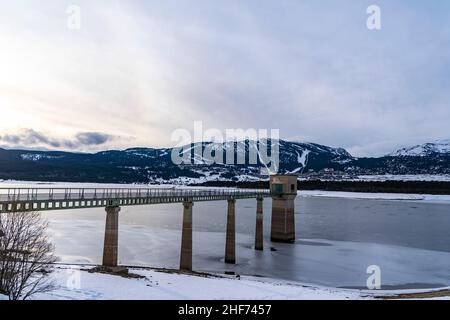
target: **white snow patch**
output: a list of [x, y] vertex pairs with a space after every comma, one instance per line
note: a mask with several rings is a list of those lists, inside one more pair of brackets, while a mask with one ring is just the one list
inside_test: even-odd
[[21, 154], [20, 156], [22, 160], [27, 161], [37, 161], [47, 159], [58, 159], [64, 157], [62, 156], [54, 156], [43, 154]]
[[301, 164], [303, 168], [306, 167], [307, 159], [308, 161], [308, 156], [310, 152], [309, 150], [306, 150], [302, 152], [301, 157], [297, 152], [298, 158], [298, 163]]
[[131, 269], [130, 272], [145, 277], [141, 279], [127, 278], [105, 274], [83, 272], [78, 266], [66, 266], [58, 269], [50, 275], [56, 284], [56, 288], [53, 292], [35, 295], [32, 299], [43, 300], [111, 300], [119, 299], [158, 300], [187, 300], [244, 299], [260, 299], [269, 300], [273, 299], [326, 300], [335, 300], [373, 298], [369, 295], [359, 290], [343, 289], [337, 289], [315, 286], [307, 286], [297, 283], [278, 280], [267, 280], [244, 276], [239, 279], [233, 276], [221, 277], [204, 277], [182, 274], [161, 272], [144, 269]]
[[353, 179], [353, 180], [376, 181], [450, 181], [450, 175], [446, 175], [444, 174], [440, 175], [424, 174], [399, 175], [398, 175], [387, 174], [383, 175], [362, 175], [358, 176], [358, 179]]

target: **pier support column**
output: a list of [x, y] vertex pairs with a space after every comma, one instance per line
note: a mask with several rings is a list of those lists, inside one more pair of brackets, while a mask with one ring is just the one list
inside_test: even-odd
[[295, 219], [294, 215], [295, 209], [295, 205], [294, 201], [297, 194], [297, 175], [277, 175], [275, 176], [271, 176], [270, 184], [272, 195], [272, 212], [271, 235], [271, 241], [278, 242], [288, 242], [290, 243], [295, 241]]
[[263, 198], [257, 198], [256, 220], [255, 243], [255, 250], [263, 250]]
[[225, 257], [225, 263], [235, 264], [236, 260], [235, 255], [235, 207], [236, 199], [228, 199], [227, 222], [226, 240]]
[[2, 218], [2, 213], [0, 213], [0, 238], [5, 236], [5, 234], [1, 227], [2, 225], [2, 220], [1, 222]]
[[192, 215], [193, 201], [189, 200], [183, 202], [183, 209], [184, 207], [183, 216], [182, 237], [181, 246], [180, 265], [180, 269], [183, 270], [192, 271]]
[[103, 257], [103, 261], [102, 265], [106, 267], [117, 267], [118, 259], [118, 231], [119, 217], [119, 213], [121, 209], [119, 206], [109, 206], [105, 208], [106, 212], [106, 221], [104, 242]]

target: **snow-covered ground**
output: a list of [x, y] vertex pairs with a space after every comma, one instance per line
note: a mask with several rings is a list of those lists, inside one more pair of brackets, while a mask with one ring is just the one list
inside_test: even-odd
[[62, 267], [54, 272], [52, 276], [56, 284], [56, 290], [50, 293], [36, 295], [33, 299], [131, 299], [150, 300], [154, 299], [161, 300], [188, 300], [241, 299], [245, 300], [249, 299], [359, 299], [371, 297], [371, 295], [357, 290], [334, 289], [322, 287], [309, 287], [296, 283], [261, 279], [249, 277], [242, 277], [238, 279], [233, 276], [226, 277], [202, 276], [162, 272], [143, 269], [131, 269], [130, 273], [145, 277], [140, 279], [82, 271], [73, 265], [72, 267]]
[[416, 194], [385, 193], [367, 193], [335, 191], [308, 190], [307, 190], [302, 190], [298, 192], [298, 196], [309, 197], [326, 197], [345, 198], [360, 199], [383, 200], [402, 200], [421, 201], [444, 202], [450, 202], [450, 195], [438, 195]]
[[[32, 299], [39, 300], [190, 300], [341, 300], [377, 299], [394, 296], [398, 294], [429, 292], [424, 290], [401, 290], [391, 291], [369, 290], [338, 289], [315, 286], [307, 286], [300, 283], [277, 280], [263, 279], [252, 277], [218, 276], [212, 275], [202, 276], [164, 272], [146, 269], [129, 269], [130, 273], [141, 276], [141, 278], [131, 278], [114, 275], [88, 272], [89, 267], [71, 266], [58, 266], [51, 276], [56, 289], [51, 292], [35, 294]], [[433, 297], [433, 299], [450, 300], [448, 296]], [[7, 300], [7, 297], [0, 295], [0, 300]]]

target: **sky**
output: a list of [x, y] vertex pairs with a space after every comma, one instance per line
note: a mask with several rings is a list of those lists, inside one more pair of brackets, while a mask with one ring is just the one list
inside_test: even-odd
[[[352, 0], [277, 0], [168, 0], [162, 1], [64, 0], [0, 0], [0, 147], [81, 151], [86, 152], [133, 147], [173, 147], [172, 133], [179, 128], [193, 130], [195, 121], [202, 121], [204, 129], [279, 129], [281, 138], [296, 141], [308, 141], [346, 149], [355, 156], [381, 156], [403, 147], [450, 137], [450, 2], [446, 0], [423, 1], [417, 0], [378, 1]], [[368, 30], [367, 24], [369, 4], [380, 7], [381, 30]], [[74, 16], [73, 5], [80, 9], [80, 28], [74, 28]]]

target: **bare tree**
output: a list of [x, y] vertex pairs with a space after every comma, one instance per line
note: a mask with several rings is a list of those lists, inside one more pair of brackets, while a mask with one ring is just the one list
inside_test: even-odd
[[0, 293], [7, 295], [10, 300], [24, 300], [30, 298], [33, 294], [47, 292], [54, 288], [53, 284], [48, 276], [52, 269], [52, 265], [57, 260], [53, 253], [54, 249], [46, 233], [48, 225], [48, 222], [44, 220], [38, 212], [12, 212], [8, 213], [0, 214]]

